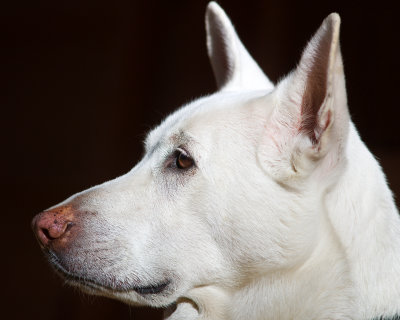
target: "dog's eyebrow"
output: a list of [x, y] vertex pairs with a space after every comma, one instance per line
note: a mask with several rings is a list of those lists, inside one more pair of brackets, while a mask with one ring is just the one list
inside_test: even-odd
[[152, 154], [163, 145], [164, 142], [168, 141], [174, 145], [177, 146], [183, 144], [189, 144], [192, 140], [193, 142], [193, 138], [184, 131], [180, 129], [180, 131], [167, 137], [162, 137], [157, 141], [154, 144], [149, 141], [151, 139], [147, 139], [145, 143], [146, 149], [148, 154]]
[[193, 139], [185, 132], [186, 131], [180, 130], [178, 133], [174, 134], [173, 135], [169, 137], [169, 140], [175, 144], [178, 144], [187, 143]]

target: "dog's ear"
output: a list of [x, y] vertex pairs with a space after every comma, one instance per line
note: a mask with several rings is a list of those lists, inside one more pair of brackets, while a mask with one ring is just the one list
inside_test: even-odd
[[337, 166], [343, 157], [343, 150], [345, 145], [350, 123], [348, 114], [344, 75], [339, 43], [340, 16], [334, 12], [326, 18], [317, 32], [308, 44], [302, 55], [300, 62], [296, 69], [277, 85], [274, 107], [266, 125], [267, 130], [260, 155], [263, 161], [270, 162], [268, 167], [273, 168], [276, 174], [286, 177], [302, 175], [311, 173], [316, 166], [322, 163], [325, 170], [331, 170]]
[[247, 51], [240, 40], [231, 22], [221, 7], [216, 2], [210, 2], [207, 7], [206, 16], [207, 47], [209, 56], [217, 84], [218, 88], [222, 90], [272, 90], [274, 86]]

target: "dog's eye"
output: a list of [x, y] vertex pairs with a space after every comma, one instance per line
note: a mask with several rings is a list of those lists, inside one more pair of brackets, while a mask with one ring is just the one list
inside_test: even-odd
[[176, 152], [176, 158], [175, 163], [177, 168], [183, 170], [191, 168], [194, 164], [194, 160], [184, 151], [180, 149], [177, 149]]

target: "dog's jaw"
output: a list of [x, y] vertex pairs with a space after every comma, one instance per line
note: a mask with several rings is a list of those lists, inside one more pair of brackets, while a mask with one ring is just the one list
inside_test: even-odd
[[66, 283], [72, 286], [78, 287], [83, 291], [90, 294], [110, 297], [114, 298], [117, 297], [124, 301], [134, 305], [141, 304], [149, 304], [163, 306], [172, 303], [170, 296], [174, 294], [174, 289], [176, 285], [175, 279], [172, 277], [168, 279], [151, 281], [151, 284], [141, 283], [137, 280], [134, 284], [131, 280], [121, 280], [116, 277], [114, 281], [102, 283], [102, 280], [68, 271], [68, 269], [52, 251], [47, 249], [47, 255], [51, 265], [60, 276], [65, 279]]

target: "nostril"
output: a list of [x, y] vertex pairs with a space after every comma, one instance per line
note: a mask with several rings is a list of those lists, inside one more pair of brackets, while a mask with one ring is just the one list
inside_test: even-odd
[[41, 231], [48, 240], [55, 240], [56, 238], [51, 236], [49, 230], [44, 228], [41, 228]]
[[70, 230], [71, 228], [74, 224], [72, 222], [68, 222], [65, 229], [64, 233]]

